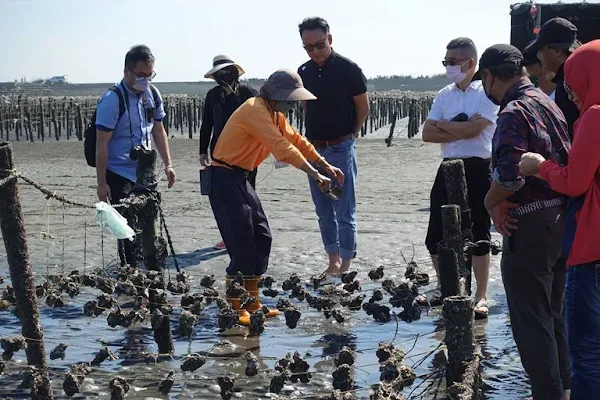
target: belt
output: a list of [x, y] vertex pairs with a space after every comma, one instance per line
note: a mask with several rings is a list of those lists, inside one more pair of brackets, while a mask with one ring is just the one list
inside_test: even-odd
[[555, 207], [559, 207], [564, 204], [564, 200], [561, 198], [554, 198], [554, 199], [535, 201], [509, 210], [509, 215], [513, 217], [523, 216], [523, 215], [542, 210]]
[[309, 140], [310, 143], [316, 148], [328, 147], [332, 145], [336, 145], [341, 143], [354, 137], [354, 134], [350, 133], [343, 136], [330, 140]]

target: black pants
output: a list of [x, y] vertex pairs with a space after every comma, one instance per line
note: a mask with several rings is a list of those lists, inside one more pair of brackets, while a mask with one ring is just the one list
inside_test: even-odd
[[561, 245], [564, 229], [561, 208], [552, 208], [535, 212], [519, 217], [518, 228], [510, 237], [504, 237], [501, 267], [502, 276], [507, 298], [513, 335], [520, 355], [523, 366], [529, 377], [534, 399], [539, 400], [558, 400], [565, 389], [570, 389], [570, 370], [564, 313], [565, 279], [566, 266], [561, 254]]
[[[463, 159], [468, 196], [468, 201], [471, 212], [472, 230], [475, 242], [480, 241], [487, 241], [491, 239], [490, 233], [491, 221], [484, 204], [485, 197], [490, 187], [491, 181], [490, 160], [473, 157]], [[430, 217], [425, 244], [430, 254], [436, 255], [438, 246], [443, 240], [443, 232], [441, 207], [448, 204], [447, 195], [443, 171], [440, 164], [431, 192], [430, 201]], [[473, 256], [479, 256], [487, 255], [490, 251], [490, 244], [483, 243], [477, 245], [473, 250]]]
[[[135, 183], [117, 174], [107, 170], [106, 175], [106, 180], [111, 192], [111, 204], [116, 204], [122, 199], [126, 198], [130, 193], [133, 188]], [[136, 238], [133, 242], [127, 239], [118, 240], [118, 252], [121, 265], [124, 266], [127, 264], [133, 266], [137, 266], [137, 256], [140, 243], [140, 238], [136, 236]], [[148, 260], [150, 255], [153, 251], [152, 247], [154, 239], [157, 235], [157, 227], [155, 222], [151, 227], [146, 227], [142, 232], [141, 242], [143, 255], [144, 259]], [[122, 215], [122, 208], [115, 208]], [[154, 269], [154, 266], [146, 264], [149, 269]]]
[[210, 202], [220, 233], [227, 247], [227, 251], [231, 260], [226, 272], [229, 275], [235, 275], [239, 271], [245, 276], [258, 276], [264, 274], [268, 267], [272, 239], [268, 222], [260, 201], [250, 183], [242, 173], [225, 168], [211, 166], [212, 170]]

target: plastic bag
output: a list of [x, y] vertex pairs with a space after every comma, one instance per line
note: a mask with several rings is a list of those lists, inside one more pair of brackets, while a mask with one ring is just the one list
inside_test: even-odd
[[128, 239], [132, 241], [134, 240], [135, 233], [133, 229], [128, 225], [127, 220], [110, 205], [102, 201], [95, 204], [96, 208], [96, 218], [103, 232], [111, 235], [119, 239]]

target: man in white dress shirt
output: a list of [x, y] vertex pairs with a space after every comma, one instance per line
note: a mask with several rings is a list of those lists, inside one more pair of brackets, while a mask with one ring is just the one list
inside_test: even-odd
[[[446, 68], [447, 77], [452, 83], [438, 92], [423, 128], [423, 142], [439, 143], [441, 147], [441, 156], [443, 160], [462, 159], [465, 167], [469, 206], [471, 211], [472, 229], [475, 242], [484, 241], [473, 249], [472, 263], [477, 286], [474, 298], [476, 317], [487, 318], [487, 285], [489, 276], [490, 256], [490, 218], [484, 205], [484, 199], [490, 186], [491, 178], [490, 162], [495, 123], [499, 107], [493, 104], [486, 96], [481, 81], [473, 81], [477, 64], [477, 50], [472, 40], [468, 38], [456, 38], [448, 44], [445, 58], [442, 63]], [[439, 267], [437, 255], [437, 247], [442, 241], [442, 227], [441, 206], [447, 204], [447, 198], [443, 173], [440, 167], [437, 174], [431, 193], [430, 217], [426, 241], [438, 279], [438, 289], [433, 295], [431, 301], [433, 305], [439, 304], [441, 294], [439, 290]]]

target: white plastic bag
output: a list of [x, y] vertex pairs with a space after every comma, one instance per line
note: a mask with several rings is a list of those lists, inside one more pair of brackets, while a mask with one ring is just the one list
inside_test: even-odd
[[95, 204], [96, 208], [96, 218], [103, 232], [114, 236], [118, 239], [128, 239], [132, 241], [134, 240], [135, 232], [128, 224], [126, 219], [121, 215], [110, 205], [102, 201]]

